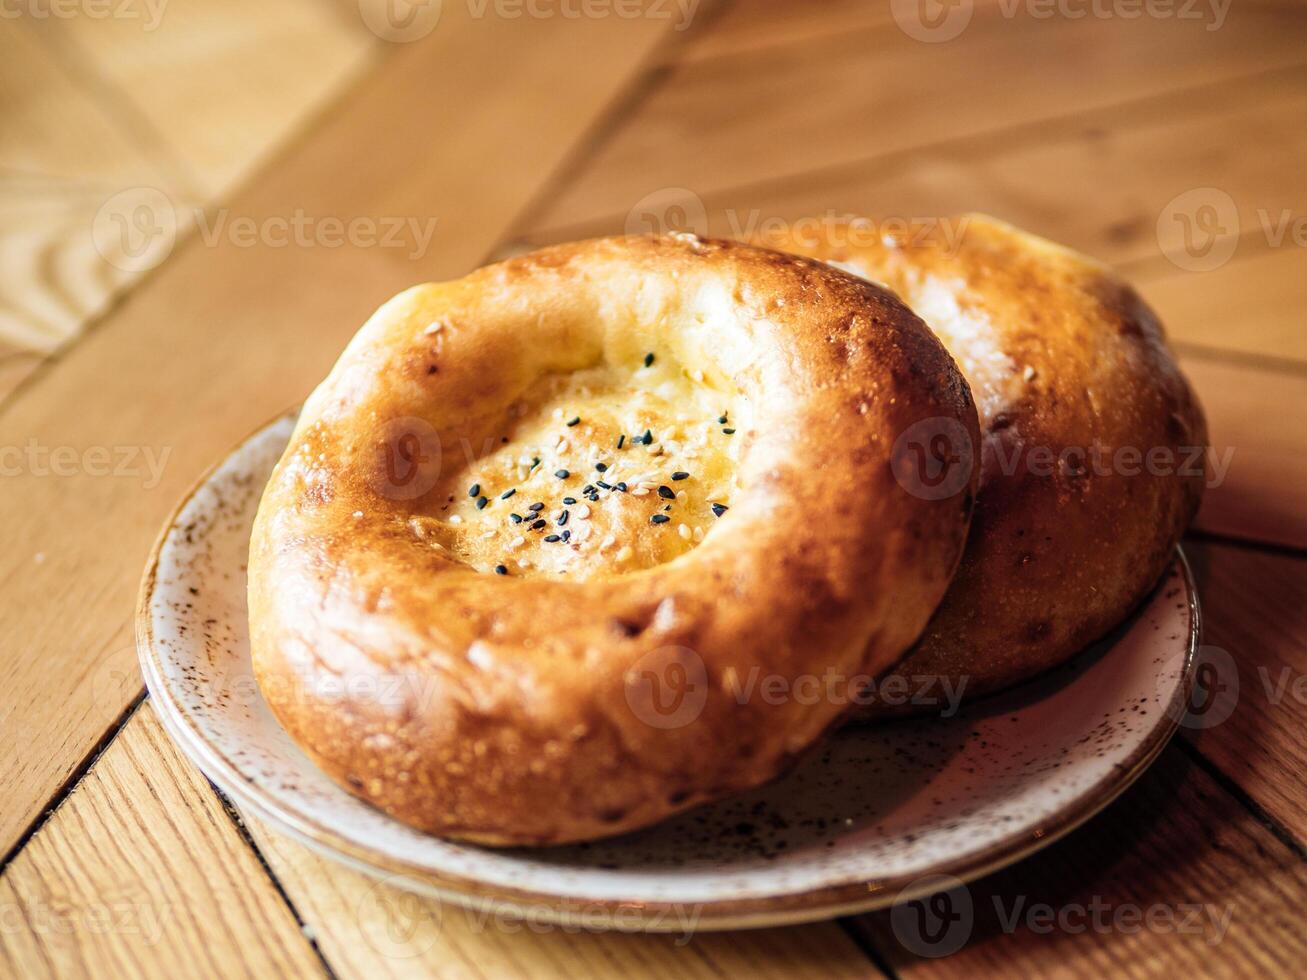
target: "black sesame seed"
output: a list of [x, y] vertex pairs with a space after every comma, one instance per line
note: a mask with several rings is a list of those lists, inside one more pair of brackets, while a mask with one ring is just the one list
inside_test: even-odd
[[666, 511], [670, 511], [670, 510], [672, 506], [669, 502], [669, 504], [665, 505], [663, 509]]
[[534, 468], [540, 465], [541, 461], [540, 457], [533, 457], [531, 465], [529, 468], [529, 470]]
[[655, 356], [652, 352], [645, 354], [644, 361], [644, 366], [647, 367], [651, 366], [654, 362]]
[[566, 530], [562, 532], [561, 538], [563, 542], [569, 542], [571, 535], [571, 530]]
[[574, 417], [565, 424], [569, 427], [573, 427], [580, 423], [580, 417]]
[[500, 564], [495, 566], [494, 570], [496, 574], [501, 575], [508, 575], [508, 568], [504, 565]]
[[544, 508], [544, 504], [541, 502], [536, 502], [529, 505], [528, 509], [533, 512], [538, 512]]
[[510, 513], [509, 516], [510, 521], [515, 524], [519, 524], [523, 521], [523, 517], [515, 513]]
[[477, 497], [480, 493], [481, 488], [479, 483], [473, 483], [468, 490], [468, 496], [473, 498]]
[[725, 434], [730, 435], [734, 434], [737, 430], [734, 428], [723, 428], [721, 431]]
[[588, 484], [582, 488], [582, 493], [588, 495], [594, 491], [594, 487], [592, 484]]
[[531, 524], [530, 528], [534, 530], [538, 530], [544, 528], [547, 524], [546, 520], [542, 519], [538, 519]]
[[729, 508], [725, 505], [718, 503], [711, 504], [711, 509], [715, 516], [718, 517], [722, 516]]
[[556, 520], [557, 525], [562, 526], [566, 525], [569, 515], [569, 511], [563, 510], [559, 515]]
[[615, 489], [619, 491], [624, 493], [628, 491], [628, 485], [623, 481], [615, 484]]
[[557, 542], [561, 539], [560, 535], [556, 534], [550, 534], [546, 536], [542, 539], [546, 542], [551, 543]]
[[488, 503], [488, 499], [484, 496], [479, 496], [476, 501], [476, 508], [479, 510], [484, 509]]
[[678, 471], [673, 473], [671, 477], [673, 481], [681, 481], [686, 479], [691, 475], [687, 472], [683, 471]]
[[725, 414], [718, 417], [718, 423], [723, 425], [728, 422], [728, 418]]
[[607, 464], [601, 462], [595, 463], [595, 470], [601, 473], [606, 472], [608, 468]]
[[612, 485], [609, 484], [603, 481], [596, 481], [596, 485], [600, 488], [607, 490], [613, 489]]
[[572, 505], [577, 502], [576, 498], [569, 496], [565, 496], [562, 501], [566, 505]]
[[665, 499], [675, 499], [675, 492], [669, 487], [665, 485], [660, 485], [657, 491], [659, 496]]
[[621, 434], [617, 443], [617, 448], [622, 450], [626, 438], [625, 434]]
[[670, 522], [670, 518], [664, 514], [655, 514], [650, 517], [650, 522], [654, 524], [661, 524]]
[[645, 445], [651, 445], [653, 442], [653, 436], [651, 430], [647, 429], [640, 438], [640, 441]]
[[557, 478], [562, 479], [567, 479], [570, 475], [570, 471], [564, 468], [559, 468], [561, 469], [556, 470], [554, 474]]
[[500, 500], [506, 500], [510, 498], [517, 492], [516, 488], [511, 488], [500, 495]]

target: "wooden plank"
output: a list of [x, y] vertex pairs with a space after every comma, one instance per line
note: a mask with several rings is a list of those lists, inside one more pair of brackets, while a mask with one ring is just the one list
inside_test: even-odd
[[[253, 820], [247, 823], [258, 846], [313, 935], [333, 971], [341, 978], [426, 975], [445, 978], [514, 977], [598, 978], [614, 976], [807, 978], [880, 976], [879, 972], [836, 924], [732, 933], [696, 933], [693, 929], [669, 935], [628, 935], [558, 927], [492, 903], [468, 910], [420, 897], [334, 864]], [[692, 910], [687, 910], [685, 922], [692, 922]]]
[[178, 755], [147, 705], [137, 711], [88, 774], [0, 877], [0, 909], [5, 917], [0, 933], [0, 973], [14, 977], [187, 977], [325, 975], [320, 962], [276, 888], [202, 776]]
[[[1165, 262], [1150, 263], [1149, 272], [1136, 277], [1147, 300], [1156, 307], [1174, 340], [1194, 344], [1214, 351], [1223, 350], [1307, 363], [1307, 332], [1303, 328], [1303, 310], [1307, 308], [1307, 249], [1287, 240], [1276, 248], [1257, 231], [1241, 240], [1234, 260], [1209, 271], [1185, 271]], [[1299, 168], [1307, 161], [1307, 154], [1292, 158]], [[1307, 223], [1307, 210], [1296, 213]]]
[[[897, 915], [878, 913], [858, 920], [896, 973], [904, 977], [1035, 976], [1065, 978], [1202, 976], [1206, 977], [1293, 976], [1307, 953], [1307, 943], [1296, 912], [1307, 898], [1307, 870], [1300, 856], [1279, 840], [1175, 746], [1124, 797], [1086, 827], [1041, 854], [970, 886], [971, 916], [961, 900], [952, 906], [955, 922], [928, 916], [924, 935], [912, 908]], [[951, 956], [935, 956], [955, 945], [962, 947]]]
[[1304, 62], [1307, 9], [1240, 4], [1216, 31], [1197, 20], [1094, 18], [1010, 19], [989, 8], [978, 10], [966, 31], [952, 43], [922, 44], [893, 26], [837, 39], [774, 48], [683, 65], [627, 118], [623, 127], [578, 169], [569, 185], [549, 202], [536, 221], [541, 226], [569, 225], [626, 213], [649, 193], [668, 187], [688, 187], [702, 196], [729, 187], [770, 180], [1011, 127], [1030, 126], [1117, 104], [1180, 92]]
[[190, 187], [206, 201], [224, 193], [263, 162], [272, 150], [379, 58], [384, 45], [351, 7], [312, 0], [282, 0], [274, 5], [255, 0], [193, 0], [154, 6], [143, 3], [127, 7], [141, 16], [49, 18], [35, 21], [49, 42], [106, 101], [112, 101], [122, 126], [184, 173]]
[[681, 63], [757, 51], [778, 45], [809, 42], [885, 25], [893, 22], [889, 3], [867, 3], [863, 0], [823, 0], [821, 4], [795, 3], [790, 0], [736, 0], [713, 10], [710, 18], [696, 17], [693, 28], [684, 45], [675, 51], [675, 60]]
[[1185, 545], [1199, 581], [1203, 604], [1204, 643], [1214, 648], [1205, 658], [1212, 666], [1200, 676], [1199, 707], [1214, 697], [1210, 708], [1193, 715], [1184, 735], [1277, 822], [1288, 829], [1301, 842], [1307, 842], [1307, 793], [1302, 776], [1307, 772], [1307, 748], [1301, 736], [1307, 725], [1307, 560], [1246, 548], [1194, 541]]
[[149, 262], [122, 264], [98, 250], [94, 232], [102, 206], [130, 188], [153, 188], [171, 202], [169, 218], [183, 236], [191, 224], [192, 211], [245, 175], [367, 62], [382, 45], [357, 16], [346, 19], [338, 9], [310, 0], [268, 5], [247, 0], [195, 0], [186, 4], [133, 4], [116, 7], [114, 16], [33, 16], [7, 20], [0, 36], [0, 87], [5, 93], [5, 111], [0, 114], [0, 398], [48, 356], [69, 341], [153, 265]]
[[1272, 370], [1186, 354], [1180, 359], [1202, 402], [1207, 415], [1214, 460], [1229, 466], [1223, 476], [1213, 469], [1197, 523], [1200, 528], [1220, 534], [1302, 548], [1307, 546], [1307, 433], [1301, 423], [1301, 405], [1307, 402], [1307, 376], [1292, 370]]
[[[359, 234], [342, 246], [316, 245], [311, 225], [308, 246], [280, 247], [270, 234], [251, 245], [223, 233], [210, 245], [197, 236], [177, 250], [120, 308], [0, 414], [0, 447], [72, 448], [66, 477], [32, 464], [0, 482], [0, 511], [24, 517], [9, 529], [0, 563], [5, 654], [0, 663], [0, 767], [6, 774], [6, 805], [0, 813], [0, 853], [8, 849], [126, 704], [103, 704], [80, 683], [123, 631], [147, 548], [172, 503], [195, 477], [244, 434], [309, 391], [368, 313], [390, 294], [419, 280], [462, 274], [480, 259], [671, 28], [656, 19], [477, 19], [462, 5], [447, 5], [438, 31], [405, 47], [357, 88], [338, 112], [229, 204], [229, 217], [247, 218], [256, 229], [301, 210], [315, 220], [393, 219], [438, 225], [429, 243], [400, 235], [400, 248], [388, 248]], [[106, 475], [84, 452], [130, 449], [135, 475]], [[143, 464], [145, 448], [167, 463], [152, 477]], [[117, 653], [107, 665], [130, 670], [131, 657]]]
[[[736, 237], [772, 223], [813, 217], [849, 215], [929, 221], [970, 210], [989, 213], [1118, 265], [1154, 259], [1147, 271], [1155, 279], [1180, 270], [1161, 251], [1181, 247], [1183, 229], [1174, 221], [1158, 223], [1171, 201], [1188, 190], [1216, 185], [1235, 201], [1238, 222], [1230, 230], [1260, 228], [1260, 212], [1307, 214], [1307, 191], [1297, 176], [1307, 155], [1307, 136], [1299, 122], [1307, 111], [1307, 70], [1292, 69], [1205, 89], [1200, 98], [1189, 92], [1087, 113], [995, 139], [986, 134], [749, 186], [701, 194], [687, 211], [697, 231]], [[587, 223], [548, 226], [545, 221], [567, 217], [548, 211], [518, 230], [518, 237], [536, 244], [623, 231], [627, 214], [609, 214]], [[1247, 153], [1246, 145], [1265, 145], [1270, 152]], [[664, 209], [681, 202], [669, 195]]]

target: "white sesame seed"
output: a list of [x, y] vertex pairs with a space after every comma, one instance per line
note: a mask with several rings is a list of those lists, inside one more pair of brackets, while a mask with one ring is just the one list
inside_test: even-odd
[[675, 496], [678, 503], [686, 503], [688, 499], [687, 491], [681, 490], [676, 492]]
[[693, 529], [693, 540], [696, 542], [701, 542], [704, 537], [704, 528], [700, 526]]
[[355, 518], [360, 518], [364, 516], [362, 511], [355, 511], [352, 516]]
[[677, 531], [680, 537], [685, 540], [690, 540], [692, 535], [690, 528], [686, 524], [682, 523], [678, 525]]
[[650, 489], [642, 486], [629, 491], [634, 496], [644, 496], [650, 494]]
[[591, 508], [585, 504], [581, 504], [576, 508], [575, 513], [576, 517], [583, 520], [589, 518], [591, 514]]
[[600, 550], [604, 550], [616, 543], [615, 535], [609, 534], [604, 537], [600, 543]]
[[463, 521], [462, 517], [458, 515], [451, 515], [449, 519], [449, 524], [461, 524]]
[[617, 553], [615, 557], [618, 562], [624, 562], [633, 557], [633, 549], [629, 546], [623, 546]]
[[511, 549], [516, 549], [525, 544], [525, 540], [524, 536], [518, 535], [511, 540], [507, 546]]
[[443, 329], [445, 323], [441, 320], [436, 320], [425, 327], [423, 333], [426, 335], [432, 335]]

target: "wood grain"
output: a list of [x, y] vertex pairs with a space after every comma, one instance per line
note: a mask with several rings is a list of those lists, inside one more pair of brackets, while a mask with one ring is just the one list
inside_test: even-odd
[[685, 930], [669, 935], [628, 935], [552, 926], [494, 903], [466, 909], [423, 898], [331, 863], [253, 820], [248, 825], [259, 848], [313, 934], [333, 971], [342, 978], [392, 976], [593, 978], [610, 976], [808, 978], [877, 976], [881, 975], [836, 924], [732, 933], [695, 933], [692, 908], [684, 911]]
[[1307, 548], [1307, 432], [1301, 422], [1301, 406], [1307, 402], [1307, 376], [1293, 369], [1273, 370], [1188, 353], [1180, 359], [1203, 404], [1208, 420], [1212, 451], [1208, 459], [1229, 464], [1223, 476], [1213, 470], [1197, 523], [1199, 527], [1216, 533]]
[[[369, 247], [363, 240], [340, 247], [280, 247], [265, 239], [248, 248], [224, 235], [211, 244], [193, 236], [112, 315], [0, 415], [0, 446], [70, 447], [80, 462], [85, 451], [125, 446], [167, 457], [160, 475], [106, 476], [83, 464], [62, 477], [30, 467], [0, 482], [0, 510], [24, 515], [0, 557], [3, 635], [23, 638], [0, 665], [0, 767], [6, 774], [6, 805], [0, 813], [0, 852], [6, 851], [123, 708], [94, 698], [83, 682], [98, 662], [130, 671], [133, 658], [120, 645], [141, 565], [158, 526], [187, 485], [245, 433], [307, 392], [372, 308], [399, 289], [427, 278], [461, 274], [487, 254], [513, 218], [635, 73], [668, 29], [664, 21], [601, 19], [535, 21], [473, 18], [451, 4], [437, 30], [422, 41], [402, 47], [311, 135], [230, 203], [229, 212], [258, 226], [298, 209], [320, 217], [437, 219], [438, 230], [416, 260], [410, 248]], [[461, 96], [469, 89], [481, 92], [475, 103]], [[534, 83], [548, 74], [548, 90]]]
[[682, 65], [627, 117], [621, 129], [589, 158], [535, 220], [542, 228], [625, 215], [646, 195], [667, 187], [686, 187], [703, 196], [725, 188], [795, 175], [988, 132], [993, 145], [1002, 145], [1001, 127], [1029, 127], [1117, 104], [1164, 96], [1304, 62], [1307, 9], [1241, 5], [1233, 8], [1221, 29], [1210, 31], [1199, 21], [1003, 17], [988, 8], [978, 9], [967, 31], [950, 43], [921, 44], [892, 25], [850, 36], [774, 48]]
[[[1293, 976], [1307, 951], [1297, 912], [1307, 894], [1307, 869], [1299, 855], [1287, 847], [1175, 746], [1126, 795], [1093, 823], [1035, 857], [973, 884], [968, 890], [973, 917], [958, 920], [958, 933], [941, 935], [962, 948], [948, 957], [933, 958], [948, 946], [920, 944], [914, 912], [872, 914], [858, 920], [892, 968], [902, 977], [1030, 976], [1064, 978], [1201, 976], [1206, 977]], [[927, 919], [929, 939], [937, 920]], [[958, 901], [952, 912], [960, 915], [965, 906]]]
[[1307, 772], [1307, 748], [1301, 735], [1307, 728], [1307, 559], [1209, 542], [1190, 542], [1185, 546], [1197, 575], [1203, 603], [1204, 643], [1215, 648], [1205, 659], [1212, 665], [1202, 676], [1196, 704], [1202, 709], [1212, 697], [1211, 706], [1193, 716], [1183, 735], [1302, 845], [1307, 845], [1307, 792], [1302, 775]]
[[285, 903], [203, 777], [180, 757], [147, 705], [138, 710], [94, 767], [0, 877], [0, 973], [14, 977], [192, 977], [324, 975], [321, 963]]

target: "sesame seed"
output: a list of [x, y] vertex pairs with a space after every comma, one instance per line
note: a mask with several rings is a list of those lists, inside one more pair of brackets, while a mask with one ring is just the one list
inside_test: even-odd
[[561, 539], [560, 535], [556, 534], [550, 534], [545, 536], [543, 540], [548, 543], [552, 543], [560, 541]]
[[573, 427], [577, 425], [581, 421], [579, 417], [574, 417], [565, 424], [569, 427]]
[[704, 538], [704, 530], [702, 527], [696, 526], [693, 531], [693, 540], [696, 542], [701, 542]]
[[725, 415], [721, 415], [717, 420], [719, 424], [726, 424], [729, 418]]
[[528, 509], [533, 512], [537, 512], [542, 511], [545, 505], [541, 502], [536, 502], [529, 505]]
[[641, 486], [630, 492], [634, 496], [643, 496], [648, 495], [650, 491], [649, 488]]
[[651, 430], [647, 429], [640, 438], [640, 441], [647, 446], [653, 444], [653, 436]]
[[457, 515], [451, 515], [449, 519], [449, 524], [461, 524], [463, 520], [461, 516]]
[[590, 506], [582, 504], [576, 511], [576, 514], [579, 519], [585, 519], [589, 517], [591, 513]]
[[516, 488], [511, 488], [500, 495], [500, 500], [506, 500], [510, 498], [517, 492]]
[[530, 465], [529, 469], [533, 469], [540, 465], [541, 461], [540, 457], [533, 457]]
[[595, 463], [595, 470], [601, 473], [606, 472], [608, 468], [607, 464], [601, 462]]
[[556, 523], [560, 526], [566, 525], [569, 515], [569, 511], [564, 510], [557, 516]]
[[543, 519], [538, 519], [531, 524], [530, 528], [534, 530], [538, 530], [543, 528], [547, 525], [547, 521]]
[[655, 356], [652, 352], [645, 354], [644, 361], [644, 365], [646, 368], [651, 366], [654, 362]]
[[564, 530], [561, 536], [561, 540], [565, 543], [569, 541], [571, 537], [571, 530]]
[[603, 481], [596, 481], [596, 485], [600, 488], [607, 490], [613, 490], [613, 486]]
[[618, 449], [622, 449], [624, 445], [625, 441], [625, 434], [621, 434], [618, 439], [617, 446]]
[[523, 521], [523, 517], [516, 513], [511, 513], [508, 515], [510, 521], [515, 524], [519, 524]]
[[360, 518], [364, 516], [362, 511], [356, 511], [352, 513], [354, 518]]
[[614, 488], [620, 492], [626, 493], [628, 488], [627, 485], [624, 481], [616, 483]]
[[716, 517], [721, 517], [729, 508], [725, 505], [718, 503], [711, 503], [711, 510]]
[[736, 432], [736, 428], [724, 428], [721, 430], [724, 434], [731, 435]]
[[485, 496], [481, 496], [477, 498], [475, 505], [478, 510], [484, 509], [488, 505], [488, 500]]
[[691, 536], [690, 528], [685, 524], [683, 523], [678, 525], [677, 532], [680, 537], [685, 540], [690, 540]]
[[509, 543], [509, 547], [512, 551], [524, 545], [526, 540], [523, 536], [519, 535], [513, 538]]
[[496, 574], [501, 575], [508, 575], [508, 570], [506, 566], [501, 564], [495, 566], [494, 570]]
[[630, 546], [623, 546], [617, 553], [615, 557], [618, 562], [624, 562], [629, 560], [633, 556], [634, 552]]
[[570, 475], [570, 471], [561, 467], [560, 469], [556, 470], [554, 474], [557, 478], [562, 479], [567, 479]]
[[650, 517], [650, 523], [659, 524], [668, 523], [671, 519], [664, 514], [655, 514]]
[[678, 471], [673, 473], [671, 477], [673, 481], [679, 481], [687, 479], [690, 475], [688, 472], [682, 471]]
[[577, 501], [576, 498], [571, 496], [567, 496], [562, 499], [562, 502], [566, 505], [572, 505], [578, 502]]
[[467, 492], [469, 497], [475, 498], [480, 494], [481, 488], [479, 483], [474, 483], [469, 488]]
[[675, 492], [669, 487], [665, 485], [660, 485], [657, 489], [658, 495], [664, 499], [675, 499]]

